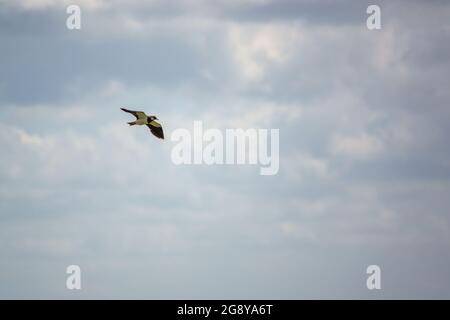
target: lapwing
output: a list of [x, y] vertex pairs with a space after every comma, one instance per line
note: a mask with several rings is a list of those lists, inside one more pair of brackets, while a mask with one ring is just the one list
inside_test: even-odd
[[134, 111], [123, 108], [119, 108], [125, 112], [133, 114], [136, 118], [136, 121], [130, 122], [127, 123], [131, 126], [136, 125], [144, 125], [148, 126], [153, 135], [155, 135], [157, 138], [164, 139], [164, 135], [163, 130], [161, 124], [155, 121], [156, 120], [160, 120], [155, 116], [147, 116], [144, 112], [140, 111]]

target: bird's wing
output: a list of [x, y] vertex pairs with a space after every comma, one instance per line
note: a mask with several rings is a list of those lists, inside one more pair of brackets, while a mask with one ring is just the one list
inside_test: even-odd
[[147, 125], [152, 133], [157, 137], [161, 139], [164, 139], [164, 135], [162, 127], [159, 123], [155, 121], [152, 121], [148, 124]]
[[144, 112], [140, 111], [134, 111], [123, 108], [120, 109], [124, 111], [125, 112], [127, 112], [133, 114], [136, 118], [137, 119], [146, 119], [147, 117], [147, 116]]

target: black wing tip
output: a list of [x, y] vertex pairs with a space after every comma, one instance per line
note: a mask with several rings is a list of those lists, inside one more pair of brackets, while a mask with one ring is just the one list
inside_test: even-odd
[[164, 133], [161, 127], [155, 127], [149, 124], [147, 124], [147, 126], [150, 130], [153, 135], [158, 138], [162, 140], [164, 140]]

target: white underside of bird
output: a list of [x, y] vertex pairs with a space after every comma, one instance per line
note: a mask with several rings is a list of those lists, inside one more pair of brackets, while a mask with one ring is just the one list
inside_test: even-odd
[[137, 125], [146, 125], [150, 123], [147, 120], [147, 119], [140, 118], [142, 119], [137, 119], [136, 121], [132, 122]]

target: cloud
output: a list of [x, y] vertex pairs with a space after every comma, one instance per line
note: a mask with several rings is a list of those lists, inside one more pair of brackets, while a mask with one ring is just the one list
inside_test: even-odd
[[244, 26], [235, 25], [230, 28], [229, 33], [231, 48], [230, 52], [233, 52], [234, 58], [245, 79], [252, 81], [260, 79], [264, 76], [268, 64], [281, 64], [286, 62], [293, 48], [289, 48], [296, 36], [295, 30], [286, 26], [275, 25], [253, 26]]
[[[73, 4], [73, 1], [66, 0], [62, 1], [52, 0], [25, 0], [13, 1], [5, 0], [5, 4], [13, 7], [17, 7], [22, 8], [26, 10], [45, 10], [51, 8], [65, 8]], [[78, 5], [84, 9], [92, 10], [96, 10], [100, 8], [104, 8], [106, 6], [107, 2], [103, 0], [81, 0], [77, 2], [77, 6]]]
[[[207, 1], [82, 1], [83, 30], [72, 33], [65, 28], [65, 1], [8, 1], [0, 10], [0, 40], [3, 48], [0, 64], [0, 226], [0, 280], [9, 291], [0, 290], [0, 297], [71, 298], [54, 274], [63, 274], [67, 264], [79, 263], [87, 279], [80, 298], [375, 298], [364, 289], [367, 264], [379, 263], [389, 284], [379, 298], [448, 297], [450, 292], [446, 284], [450, 259], [448, 252], [450, 155], [448, 151], [449, 121], [447, 84], [449, 60], [448, 4], [440, 2], [381, 2], [383, 29], [369, 32], [365, 27], [366, 3], [345, 1], [220, 1], [213, 4]], [[128, 128], [129, 117], [118, 109], [122, 106], [144, 110], [160, 117], [167, 137], [177, 127], [191, 129], [194, 120], [203, 120], [205, 128], [280, 128], [280, 173], [273, 177], [261, 177], [253, 166], [174, 166], [170, 160], [171, 141], [154, 140], [146, 128]]]
[[333, 138], [332, 142], [331, 151], [337, 154], [351, 157], [358, 158], [372, 157], [382, 152], [384, 147], [382, 142], [376, 137], [364, 133], [358, 136], [342, 136], [338, 135]]

